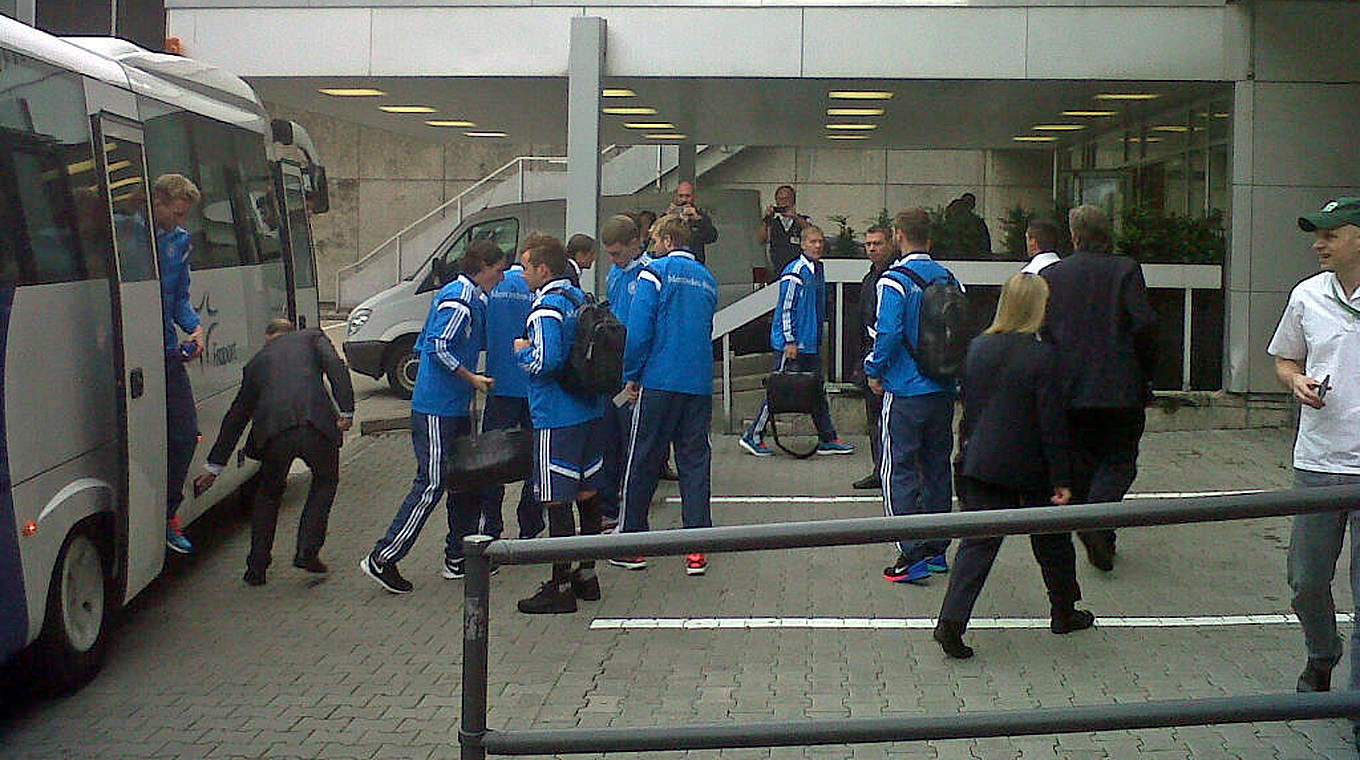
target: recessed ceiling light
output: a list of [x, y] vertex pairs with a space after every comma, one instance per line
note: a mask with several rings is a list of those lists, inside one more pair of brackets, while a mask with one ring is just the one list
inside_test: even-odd
[[424, 124], [434, 127], [444, 127], [467, 128], [474, 127], [477, 125], [474, 122], [465, 120], [426, 120]]
[[1190, 131], [1190, 127], [1182, 125], [1157, 125], [1150, 128], [1154, 131], [1158, 132], [1181, 133], [1188, 132]]
[[1085, 125], [1071, 124], [1037, 124], [1031, 128], [1036, 131], [1047, 131], [1051, 132], [1070, 131], [1079, 131], [1085, 129]]
[[870, 135], [864, 134], [828, 134], [823, 136], [830, 140], [860, 140], [869, 139]]
[[658, 113], [657, 109], [652, 107], [606, 107], [602, 109], [602, 113], [609, 115], [642, 116], [655, 115]]
[[1212, 118], [1219, 119], [1225, 119], [1230, 117], [1230, 113], [1226, 112], [1216, 112], [1212, 114]]
[[1089, 118], [1100, 117], [1108, 117], [1117, 115], [1118, 111], [1108, 110], [1063, 110], [1061, 115], [1072, 117], [1085, 117]]
[[1156, 99], [1160, 97], [1160, 94], [1152, 93], [1101, 93], [1094, 95], [1095, 99], [1100, 100], [1119, 101], [1123, 100], [1130, 101], [1143, 101]]
[[888, 100], [893, 98], [895, 93], [888, 91], [869, 91], [847, 90], [838, 90], [828, 92], [828, 97], [834, 99], [863, 100]]
[[622, 125], [628, 129], [644, 129], [659, 130], [674, 129], [675, 125], [668, 122], [626, 122]]
[[407, 114], [435, 113], [437, 109], [424, 105], [382, 105], [378, 108], [386, 113]]
[[843, 107], [839, 108], [828, 108], [826, 112], [828, 116], [843, 116], [868, 117], [884, 115], [886, 109], [880, 108], [856, 108]]
[[503, 138], [507, 136], [507, 133], [502, 131], [468, 131], [463, 134], [468, 137], [481, 138]]
[[645, 139], [668, 140], [683, 140], [688, 138], [688, 134], [678, 133], [658, 133], [656, 134], [649, 134], [645, 135]]
[[606, 88], [602, 90], [602, 97], [612, 98], [631, 97], [637, 96], [636, 95], [635, 91], [625, 88]]
[[386, 95], [386, 92], [378, 89], [368, 88], [319, 88], [317, 91], [323, 94], [336, 97], [374, 97]]
[[1135, 143], [1154, 143], [1161, 142], [1164, 140], [1159, 137], [1148, 137], [1144, 138], [1134, 136], [1136, 137], [1131, 137], [1125, 138], [1126, 142]]
[[1055, 142], [1059, 138], [1052, 136], [1028, 135], [1023, 135], [1021, 136], [1014, 136], [1012, 141], [1023, 142]]
[[832, 123], [824, 125], [826, 129], [831, 130], [856, 131], [870, 131], [876, 129], [878, 125], [869, 123]]

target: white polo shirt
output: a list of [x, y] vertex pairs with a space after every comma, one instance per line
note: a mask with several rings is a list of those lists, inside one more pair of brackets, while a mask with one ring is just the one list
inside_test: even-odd
[[1291, 293], [1286, 308], [1267, 350], [1271, 356], [1303, 362], [1306, 375], [1320, 381], [1330, 374], [1330, 389], [1324, 399], [1325, 405], [1321, 410], [1302, 405], [1294, 456], [1294, 468], [1325, 473], [1360, 474], [1360, 313], [1360, 288], [1348, 298], [1333, 272], [1322, 272], [1298, 284]]

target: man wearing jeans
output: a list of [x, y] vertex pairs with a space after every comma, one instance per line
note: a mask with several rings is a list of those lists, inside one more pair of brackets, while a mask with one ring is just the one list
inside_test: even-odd
[[[1317, 236], [1313, 244], [1322, 272], [1299, 283], [1292, 291], [1283, 315], [1269, 346], [1278, 378], [1302, 405], [1294, 453], [1295, 486], [1302, 487], [1360, 485], [1360, 385], [1355, 371], [1360, 365], [1360, 198], [1340, 198], [1297, 220], [1300, 228]], [[1351, 585], [1356, 599], [1360, 601], [1360, 510], [1295, 515], [1286, 569], [1293, 593], [1292, 606], [1303, 628], [1308, 660], [1296, 684], [1299, 692], [1329, 691], [1332, 670], [1342, 656], [1343, 646], [1338, 632], [1331, 583], [1348, 524], [1352, 530]], [[1353, 631], [1350, 689], [1360, 688], [1360, 631]], [[1359, 724], [1353, 729], [1360, 741]]]
[[[946, 513], [952, 509], [951, 455], [953, 443], [953, 408], [956, 391], [954, 382], [937, 380], [922, 374], [906, 344], [918, 345], [923, 291], [903, 269], [908, 268], [928, 283], [944, 276], [957, 281], [950, 272], [930, 257], [930, 219], [922, 208], [900, 211], [894, 222], [894, 235], [903, 256], [878, 279], [875, 347], [863, 364], [870, 391], [884, 396], [881, 415], [882, 461], [880, 472], [887, 515]], [[898, 541], [899, 557], [882, 572], [886, 580], [902, 583], [922, 581], [933, 573], [948, 572], [945, 554], [949, 539], [911, 540]]]

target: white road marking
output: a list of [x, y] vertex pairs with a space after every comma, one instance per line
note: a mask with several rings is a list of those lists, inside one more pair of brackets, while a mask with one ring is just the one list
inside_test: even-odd
[[[668, 629], [748, 629], [767, 628], [861, 630], [886, 629], [934, 629], [937, 620], [932, 618], [751, 617], [725, 618], [597, 618], [591, 621], [590, 630]], [[1253, 625], [1293, 625], [1298, 623], [1296, 615], [1274, 613], [1244, 615], [1204, 616], [1116, 617], [1096, 616], [1096, 626], [1106, 628], [1205, 628]], [[969, 622], [968, 629], [1048, 629], [1048, 618], [975, 618]], [[1354, 616], [1350, 613], [1337, 613], [1338, 622], [1350, 623]]]
[[[847, 503], [882, 504], [882, 496], [859, 496], [757, 495], [745, 495], [743, 496], [712, 496], [710, 502], [714, 504], [824, 504]], [[1162, 498], [1189, 498], [1213, 496], [1243, 495], [1263, 492], [1264, 488], [1263, 489], [1233, 490], [1184, 492], [1162, 492], [1132, 493], [1125, 496], [1127, 500]], [[665, 499], [665, 503], [674, 504], [682, 503], [680, 497], [671, 496]]]

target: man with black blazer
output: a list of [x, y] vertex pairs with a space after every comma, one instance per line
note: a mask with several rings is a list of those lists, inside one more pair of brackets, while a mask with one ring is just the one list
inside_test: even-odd
[[[301, 458], [312, 472], [311, 486], [300, 519], [294, 566], [309, 572], [324, 573], [328, 569], [317, 557], [326, 535], [329, 514], [339, 481], [339, 453], [344, 431], [350, 428], [356, 403], [348, 369], [331, 342], [318, 328], [296, 331], [288, 320], [274, 319], [266, 327], [266, 345], [244, 366], [242, 384], [224, 419], [217, 439], [208, 455], [204, 473], [194, 480], [196, 494], [208, 488], [223, 469], [248, 422], [252, 426], [243, 453], [261, 462], [252, 511], [251, 548], [243, 581], [252, 586], [264, 585], [271, 556], [279, 507], [293, 459]], [[330, 384], [330, 395], [322, 381], [323, 374]]]
[[[1075, 456], [1073, 503], [1120, 502], [1135, 478], [1138, 447], [1145, 423], [1144, 409], [1151, 396], [1150, 383], [1155, 364], [1156, 315], [1148, 303], [1145, 281], [1139, 264], [1128, 257], [1112, 254], [1112, 228], [1108, 214], [1096, 207], [1082, 204], [1068, 214], [1074, 253], [1041, 271], [1051, 290], [1046, 331], [1056, 345], [1064, 384], [1069, 428]], [[1114, 530], [1080, 532], [1090, 563], [1102, 570], [1112, 570], [1115, 551]]]

